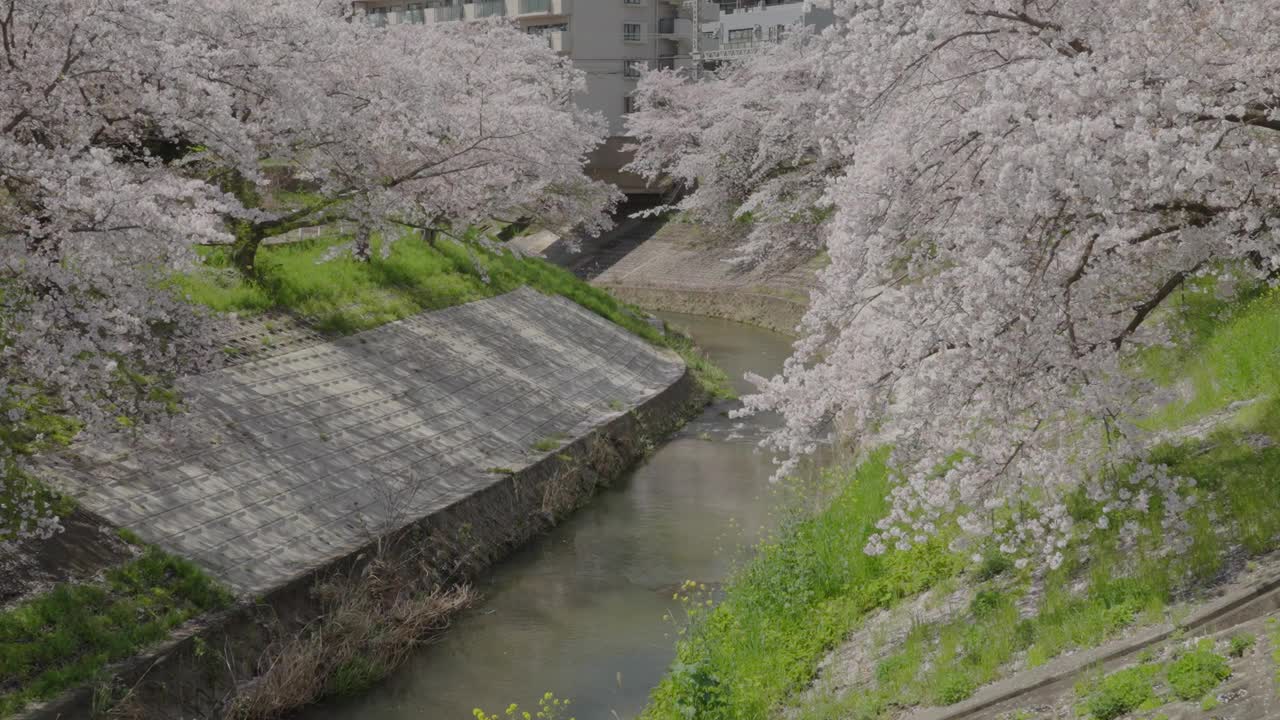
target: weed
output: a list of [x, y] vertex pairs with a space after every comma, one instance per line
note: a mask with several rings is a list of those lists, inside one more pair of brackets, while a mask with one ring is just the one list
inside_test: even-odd
[[232, 598], [188, 562], [170, 556], [155, 548], [147, 548], [140, 557], [107, 572], [103, 583], [59, 585], [46, 594], [0, 614], [0, 677], [12, 680], [0, 686], [0, 718], [14, 714], [30, 702], [50, 698], [67, 688], [93, 680], [107, 664], [132, 656], [140, 649], [164, 639], [172, 628], [197, 615], [226, 606]]
[[975, 579], [979, 582], [990, 580], [1014, 568], [1013, 562], [1009, 557], [997, 551], [989, 551], [983, 555], [982, 560], [975, 572]]
[[1251, 633], [1244, 632], [1233, 635], [1230, 639], [1229, 656], [1237, 658], [1242, 658], [1256, 643], [1256, 636]]
[[819, 514], [789, 521], [779, 533], [762, 541], [753, 560], [739, 570], [725, 587], [722, 601], [699, 618], [681, 637], [673, 670], [654, 691], [644, 718], [664, 720], [686, 717], [747, 719], [765, 717], [790, 693], [809, 684], [817, 661], [869, 612], [922, 591], [961, 570], [963, 559], [947, 550], [946, 537], [873, 558], [862, 551], [883, 509], [889, 482], [886, 453], [880, 451], [852, 471], [828, 469], [826, 475], [838, 479], [839, 492]]
[[[547, 692], [539, 699], [537, 711], [521, 711], [518, 705], [513, 703], [507, 707], [502, 715], [494, 714], [490, 715], [478, 708], [473, 710], [474, 720], [561, 720], [568, 711], [571, 703], [568, 699], [558, 699], [552, 692]], [[571, 716], [568, 720], [574, 720]]]
[[143, 542], [139, 536], [131, 529], [124, 527], [120, 527], [116, 529], [116, 534], [121, 540], [130, 545], [135, 546], [142, 546]]
[[550, 436], [538, 440], [532, 445], [533, 450], [540, 452], [549, 452], [560, 448], [564, 441], [558, 436]]
[[620, 412], [625, 410], [626, 404], [619, 400], [615, 399], [608, 400], [608, 405], [609, 409], [616, 412]]
[[1204, 647], [1198, 647], [1174, 661], [1170, 666], [1168, 672], [1168, 683], [1178, 698], [1185, 700], [1193, 700], [1202, 697], [1231, 675], [1231, 669], [1225, 658]]
[[475, 593], [467, 586], [423, 591], [412, 585], [427, 573], [411, 564], [396, 565], [379, 558], [364, 572], [351, 578], [338, 578], [318, 589], [327, 606], [322, 621], [272, 646], [259, 665], [268, 669], [235, 700], [228, 716], [243, 720], [273, 719], [329, 695], [346, 695], [361, 692], [399, 666], [412, 650], [428, 636], [444, 628], [452, 614], [474, 603]]
[[1121, 670], [1106, 676], [1091, 690], [1085, 699], [1084, 708], [1095, 720], [1113, 720], [1142, 706], [1156, 697], [1153, 683], [1160, 670], [1160, 665], [1147, 664]]

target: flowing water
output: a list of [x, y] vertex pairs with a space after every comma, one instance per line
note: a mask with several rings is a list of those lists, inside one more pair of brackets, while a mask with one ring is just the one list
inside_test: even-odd
[[[305, 714], [307, 720], [468, 720], [477, 706], [499, 714], [513, 701], [528, 710], [547, 691], [572, 699], [572, 714], [579, 720], [630, 718], [638, 714], [674, 656], [674, 627], [663, 616], [680, 608], [672, 596], [686, 579], [711, 584], [721, 581], [770, 520], [772, 493], [768, 480], [773, 468], [768, 456], [754, 450], [770, 419], [731, 420], [725, 415], [736, 403], [713, 405], [661, 447], [649, 459], [562, 524], [494, 568], [478, 586], [485, 599], [479, 607], [460, 618], [440, 641], [424, 648], [387, 681], [363, 696], [319, 706]], [[779, 370], [790, 349], [788, 338], [748, 326], [703, 317], [671, 314], [663, 317], [686, 329], [743, 393], [750, 388], [741, 378], [746, 371], [769, 375]]]

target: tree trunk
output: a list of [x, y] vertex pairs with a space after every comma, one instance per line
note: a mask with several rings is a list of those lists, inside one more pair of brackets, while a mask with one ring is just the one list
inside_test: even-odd
[[232, 261], [234, 266], [246, 279], [257, 279], [256, 262], [256, 255], [264, 237], [262, 229], [247, 223], [237, 231], [237, 238], [232, 251]]

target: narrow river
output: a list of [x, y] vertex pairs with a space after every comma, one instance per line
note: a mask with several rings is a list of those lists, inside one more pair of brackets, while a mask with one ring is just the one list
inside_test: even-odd
[[[468, 720], [477, 706], [498, 714], [513, 701], [530, 710], [544, 691], [572, 699], [572, 714], [579, 720], [627, 719], [636, 716], [674, 656], [674, 628], [663, 616], [679, 607], [671, 596], [684, 580], [718, 583], [771, 519], [770, 458], [754, 450], [768, 419], [732, 420], [724, 415], [737, 403], [723, 403], [709, 408], [627, 476], [557, 528], [494, 568], [479, 586], [485, 598], [480, 606], [459, 619], [441, 640], [423, 649], [392, 677], [364, 696], [323, 705], [303, 714], [307, 720]], [[741, 378], [747, 370], [768, 375], [780, 369], [790, 347], [788, 338], [749, 326], [702, 317], [670, 314], [663, 317], [688, 331], [744, 393], [749, 387]]]

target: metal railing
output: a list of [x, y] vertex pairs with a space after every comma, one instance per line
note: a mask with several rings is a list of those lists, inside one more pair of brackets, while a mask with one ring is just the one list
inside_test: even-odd
[[506, 5], [505, 0], [480, 0], [474, 4], [475, 6], [475, 18], [502, 16], [506, 14]]
[[434, 22], [440, 22], [457, 21], [463, 19], [462, 7], [454, 5], [440, 6], [432, 8]]

